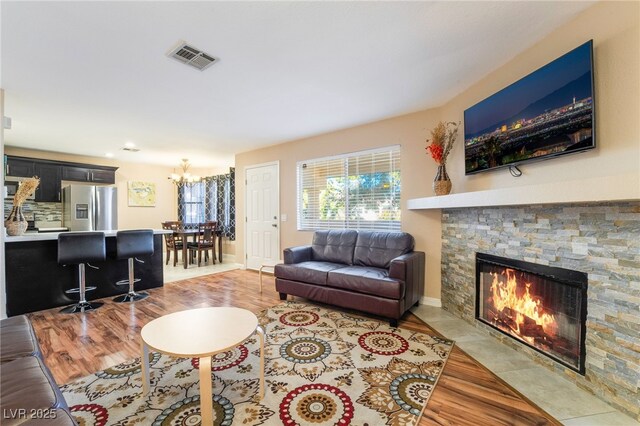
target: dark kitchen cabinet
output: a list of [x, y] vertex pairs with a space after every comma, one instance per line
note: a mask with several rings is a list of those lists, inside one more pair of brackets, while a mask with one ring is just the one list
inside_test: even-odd
[[113, 170], [91, 169], [91, 174], [92, 182], [98, 183], [111, 184], [115, 184], [115, 171]]
[[45, 159], [14, 156], [6, 155], [5, 176], [26, 177], [39, 176], [40, 184], [35, 193], [35, 201], [50, 202], [61, 202], [61, 181], [88, 182], [98, 184], [114, 184], [117, 167], [58, 161]]
[[33, 159], [21, 158], [17, 158], [7, 157], [7, 160], [5, 168], [5, 176], [24, 177], [31, 177], [35, 175], [35, 164]]
[[62, 179], [64, 180], [90, 182], [90, 169], [83, 167], [63, 166]]
[[86, 167], [70, 166], [64, 166], [62, 170], [62, 179], [72, 181], [88, 182], [106, 184], [111, 184], [115, 183], [115, 168], [107, 168], [103, 169]]
[[56, 164], [35, 162], [35, 173], [40, 179], [40, 184], [35, 193], [35, 201], [50, 202], [61, 202], [61, 188], [62, 166]]

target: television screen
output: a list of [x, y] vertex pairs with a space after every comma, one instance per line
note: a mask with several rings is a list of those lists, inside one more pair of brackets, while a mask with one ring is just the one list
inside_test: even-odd
[[595, 148], [593, 89], [592, 42], [591, 40], [466, 110], [464, 114], [465, 149], [465, 173], [471, 174], [488, 170]]

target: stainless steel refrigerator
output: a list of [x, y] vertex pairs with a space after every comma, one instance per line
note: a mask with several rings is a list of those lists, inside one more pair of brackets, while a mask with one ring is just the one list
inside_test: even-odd
[[112, 186], [70, 185], [63, 188], [63, 226], [67, 227], [71, 231], [88, 231], [115, 230], [118, 228], [117, 223], [117, 188]]

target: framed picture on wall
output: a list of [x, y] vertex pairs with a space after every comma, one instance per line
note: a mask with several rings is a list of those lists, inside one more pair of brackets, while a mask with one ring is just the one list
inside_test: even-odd
[[156, 186], [154, 182], [134, 181], [128, 181], [128, 206], [135, 207], [155, 207], [156, 203]]

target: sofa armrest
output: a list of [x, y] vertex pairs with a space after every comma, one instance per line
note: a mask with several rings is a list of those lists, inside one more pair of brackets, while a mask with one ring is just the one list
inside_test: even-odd
[[284, 259], [284, 264], [294, 264], [312, 260], [311, 259], [311, 252], [312, 254], [311, 244], [306, 246], [300, 246], [288, 248], [284, 249], [283, 253]]
[[425, 257], [425, 253], [420, 251], [413, 251], [413, 252], [402, 255], [392, 260], [390, 266], [389, 273], [389, 277], [404, 281], [405, 283], [405, 300], [407, 308], [419, 301], [424, 293]]

